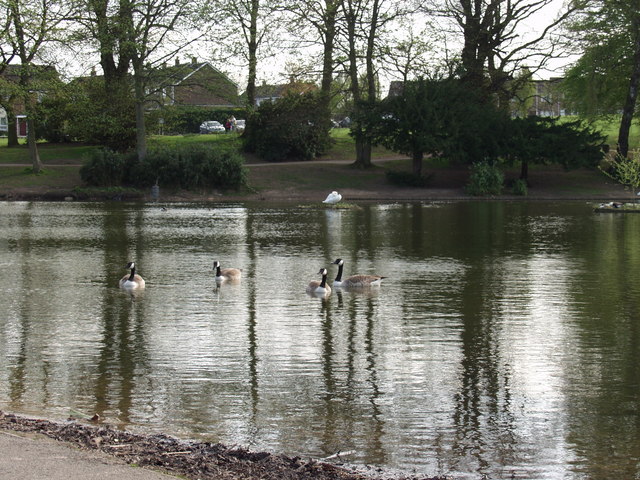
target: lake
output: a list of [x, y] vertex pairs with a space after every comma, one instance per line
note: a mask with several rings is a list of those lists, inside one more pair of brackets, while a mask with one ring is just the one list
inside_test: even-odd
[[[155, 433], [321, 459], [340, 453], [342, 460], [424, 475], [445, 475], [466, 479], [640, 479], [640, 215], [596, 213], [586, 202], [480, 202], [364, 204], [352, 209], [271, 205], [0, 202], [0, 410], [57, 420], [98, 412], [107, 423], [136, 432]], [[326, 266], [331, 280], [337, 274], [336, 257], [345, 260], [345, 275], [372, 273], [387, 276], [380, 288], [357, 291], [334, 290], [328, 299], [307, 295], [304, 288]], [[143, 292], [134, 296], [117, 287], [131, 260], [148, 284]], [[241, 283], [215, 285], [212, 264], [244, 269]]]

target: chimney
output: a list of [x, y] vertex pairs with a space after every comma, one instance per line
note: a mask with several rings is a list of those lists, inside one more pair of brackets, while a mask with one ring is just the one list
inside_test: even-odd
[[93, 66], [90, 73], [91, 76], [94, 77], [96, 76], [96, 71], [95, 66]]
[[194, 67], [197, 63], [197, 58], [194, 56], [191, 61], [191, 62]]
[[179, 66], [180, 64], [179, 59], [177, 56], [175, 59], [175, 66]]

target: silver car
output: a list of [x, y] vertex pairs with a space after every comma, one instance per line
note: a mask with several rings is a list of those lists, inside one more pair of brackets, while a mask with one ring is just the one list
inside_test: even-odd
[[220, 133], [224, 133], [226, 131], [224, 126], [220, 122], [216, 121], [204, 121], [200, 126], [200, 134]]

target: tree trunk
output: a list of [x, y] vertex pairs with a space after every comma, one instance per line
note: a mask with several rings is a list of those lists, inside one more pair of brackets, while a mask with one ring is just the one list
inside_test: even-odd
[[[139, 162], [142, 161], [146, 158], [147, 151], [146, 138], [146, 130], [144, 114], [144, 108], [145, 94], [143, 81], [141, 77], [142, 73], [140, 72], [134, 67], [134, 80], [135, 102], [136, 130], [136, 149]], [[142, 66], [137, 65], [141, 70]]]
[[521, 162], [521, 166], [520, 179], [528, 182], [528, 167], [529, 165], [527, 160], [522, 160]]
[[629, 86], [622, 114], [618, 137], [618, 145], [617, 150], [619, 155], [626, 158], [628, 154], [629, 144], [629, 133], [636, 105], [638, 93], [638, 88], [640, 84], [640, 15], [637, 13], [633, 21], [634, 38], [634, 45], [633, 68], [629, 83]]
[[259, 0], [251, 0], [250, 25], [248, 48], [248, 76], [246, 92], [247, 96], [247, 107], [251, 110], [255, 108], [256, 98], [257, 59], [258, 39], [258, 26], [257, 26], [259, 10]]
[[355, 139], [356, 155], [356, 161], [351, 165], [354, 167], [363, 169], [372, 167], [371, 156], [371, 141], [367, 139], [362, 135], [360, 135]]
[[[5, 110], [7, 115], [8, 125], [8, 140], [7, 147], [17, 147], [19, 144], [18, 140], [17, 121], [14, 113], [12, 108], [8, 106], [5, 106]], [[11, 103], [14, 99], [10, 99], [8, 103]]]
[[422, 151], [418, 151], [420, 152], [413, 152], [412, 159], [412, 171], [413, 175], [417, 177], [421, 177], [422, 173], [422, 169], [423, 159], [424, 155]]
[[42, 169], [42, 163], [41, 163], [37, 146], [35, 128], [35, 122], [32, 121], [33, 115], [30, 111], [27, 114], [27, 138], [29, 154], [34, 174], [39, 174]]
[[333, 54], [336, 31], [336, 20], [338, 3], [334, 0], [326, 0], [326, 11], [324, 23], [325, 27], [323, 47], [323, 67], [321, 85], [321, 91], [323, 107], [329, 110], [331, 95], [331, 87], [332, 87], [334, 67], [333, 62]]

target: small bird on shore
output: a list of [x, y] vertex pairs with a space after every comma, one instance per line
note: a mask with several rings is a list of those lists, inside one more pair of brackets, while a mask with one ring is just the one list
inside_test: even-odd
[[348, 288], [359, 288], [380, 286], [385, 276], [373, 275], [353, 275], [342, 280], [343, 269], [344, 267], [344, 261], [339, 258], [332, 263], [339, 266], [337, 275], [333, 283], [333, 287]]
[[222, 269], [219, 261], [213, 261], [213, 268], [215, 271], [215, 279], [217, 283], [221, 283], [226, 281], [235, 282], [240, 281], [242, 273], [242, 269], [234, 268], [226, 268]]
[[342, 197], [337, 191], [332, 191], [326, 198], [323, 202], [323, 203], [328, 204], [336, 204], [341, 201]]
[[136, 268], [134, 262], [129, 262], [125, 267], [130, 270], [130, 274], [123, 276], [120, 280], [119, 284], [120, 288], [127, 289], [125, 290], [141, 289], [145, 288], [145, 281], [140, 275], [136, 274]]

